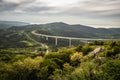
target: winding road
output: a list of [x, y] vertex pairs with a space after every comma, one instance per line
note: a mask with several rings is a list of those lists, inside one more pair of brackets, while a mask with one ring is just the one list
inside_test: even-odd
[[39, 42], [32, 38], [26, 33], [23, 31], [21, 33], [25, 34], [27, 38], [34, 42], [35, 43], [42, 46], [42, 47], [47, 49], [46, 52], [47, 55], [49, 52], [48, 48], [50, 48], [48, 46]]

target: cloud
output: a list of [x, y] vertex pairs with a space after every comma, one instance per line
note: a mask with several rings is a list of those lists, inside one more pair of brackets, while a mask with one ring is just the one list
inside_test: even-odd
[[6, 2], [0, 1], [0, 12], [6, 11], [10, 11], [15, 9], [18, 5], [19, 7], [19, 4], [8, 2]]
[[0, 12], [7, 12], [5, 11], [10, 12], [11, 12], [18, 8], [23, 2], [24, 1], [12, 0], [1, 0], [0, 3]]
[[41, 2], [36, 2], [36, 0], [0, 0], [0, 12], [7, 12], [5, 11], [10, 12], [16, 13], [19, 12], [23, 13], [21, 12], [26, 13], [36, 13], [36, 14], [43, 11], [48, 11], [54, 9], [54, 8], [49, 6], [45, 3]]
[[81, 16], [94, 17], [118, 17], [119, 16], [120, 18], [120, 8], [119, 3], [120, 5], [120, 0], [101, 0], [103, 1], [97, 0], [89, 0], [85, 1], [79, 2], [78, 3], [70, 5], [66, 5], [70, 7], [66, 7], [66, 8], [63, 13], [65, 14], [77, 16]]
[[1, 3], [3, 0], [0, 0]]
[[48, 11], [53, 9], [53, 7], [41, 6], [30, 6], [32, 7], [28, 7], [22, 10], [26, 12], [36, 13], [37, 12], [38, 13], [44, 11], [42, 12]]
[[[91, 23], [89, 24], [96, 22], [94, 23], [109, 24], [116, 24], [120, 25], [120, 4], [120, 0], [0, 0], [0, 17], [8, 19], [10, 16], [10, 20], [13, 19], [11, 16], [15, 17], [17, 20], [18, 16], [23, 19], [23, 20], [27, 18], [29, 20], [30, 18], [31, 22], [33, 21], [33, 17], [41, 19], [42, 16], [43, 18], [42, 20], [46, 19], [46, 21], [59, 20], [67, 21], [71, 23], [73, 22], [73, 23], [77, 22], [78, 24], [79, 22], [88, 23], [86, 22]], [[35, 19], [37, 23], [38, 20], [39, 19]], [[38, 17], [35, 17], [36, 16]]]
[[[42, 0], [38, 2], [38, 0], [0, 0], [0, 12], [5, 12], [5, 11], [9, 12], [13, 12], [18, 13], [16, 12], [27, 13], [33, 13], [38, 14], [42, 13], [47, 14], [59, 15], [57, 14], [65, 15], [78, 16], [95, 17], [119, 17], [120, 15], [120, 8], [119, 3], [120, 5], [120, 0], [101, 0], [103, 1], [97, 0], [76, 0], [76, 4], [73, 0], [73, 3], [69, 4], [68, 5], [66, 1], [65, 3], [67, 4], [62, 6], [53, 5], [55, 6], [49, 6], [50, 4], [46, 2], [48, 1], [49, 3], [49, 0], [42, 1]], [[55, 3], [59, 4], [60, 1], [56, 1], [56, 2], [54, 1], [53, 3]], [[51, 0], [51, 5], [52, 3], [52, 2]], [[63, 0], [62, 1], [63, 3]]]

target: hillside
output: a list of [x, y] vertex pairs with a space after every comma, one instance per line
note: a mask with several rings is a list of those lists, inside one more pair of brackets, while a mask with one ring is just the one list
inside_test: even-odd
[[37, 44], [33, 41], [29, 39], [28, 35], [26, 35], [26, 33], [22, 31], [16, 31], [4, 30], [0, 30], [0, 48], [4, 48], [2, 49], [9, 48], [21, 48], [25, 47], [23, 48], [28, 47], [32, 47], [36, 45]]
[[[78, 47], [64, 48], [57, 50], [59, 51], [54, 52], [50, 52], [47, 54], [41, 54], [40, 52], [36, 52], [37, 49], [32, 48], [34, 47], [28, 49], [24, 48], [22, 49], [16, 48], [4, 49], [0, 49], [0, 80], [119, 80], [120, 78], [120, 41], [114, 41], [116, 42], [111, 41], [105, 42], [99, 42], [95, 41], [95, 42], [91, 44], [87, 44], [76, 46]], [[38, 50], [41, 51], [41, 49]]]
[[45, 34], [60, 36], [75, 37], [90, 38], [120, 38], [120, 28], [107, 28], [109, 29], [103, 28], [94, 28], [89, 26], [81, 25], [71, 25], [61, 22], [56, 22], [54, 23], [43, 24], [37, 25], [30, 25], [18, 27], [14, 27], [16, 26], [9, 28], [12, 30], [33, 30], [37, 29], [38, 31], [39, 32]]
[[[23, 32], [27, 33], [32, 39], [34, 39], [40, 43], [44, 43], [55, 48], [60, 47], [64, 47], [68, 46], [68, 40], [65, 40], [59, 39], [58, 46], [53, 45], [55, 44], [55, 40], [51, 38], [50, 37], [48, 42], [45, 38], [41, 38], [30, 33], [34, 30], [37, 30], [37, 33], [39, 33], [51, 35], [62, 36], [71, 37], [92, 38], [118, 38], [119, 40], [120, 36], [120, 28], [111, 28], [107, 29], [103, 28], [95, 28], [83, 25], [71, 25], [61, 22], [53, 22], [55, 23], [42, 24], [38, 25], [34, 24], [32, 25], [16, 26], [12, 26], [12, 27], [7, 25], [3, 25], [3, 27], [0, 27], [4, 29], [0, 31], [0, 44], [1, 42], [0, 48], [4, 48], [7, 47], [5, 48], [14, 47], [26, 47], [26, 45], [34, 45], [34, 41], [29, 40], [27, 36], [25, 36], [27, 35], [21, 32]], [[78, 40], [74, 40], [73, 42], [72, 40], [72, 45], [76, 46], [77, 45], [82, 43]], [[8, 29], [5, 29], [6, 27]]]
[[92, 43], [88, 43], [84, 44], [79, 41], [72, 41], [72, 45], [75, 45], [67, 48], [69, 41], [60, 39], [57, 41], [59, 41], [57, 47], [55, 44], [55, 39], [49, 38], [47, 41], [45, 37], [42, 37], [36, 36], [30, 32], [34, 31], [32, 30], [37, 30], [38, 33], [61, 36], [79, 37], [96, 38], [120, 38], [120, 35], [119, 28], [112, 28], [108, 29], [102, 28], [93, 28], [88, 26], [80, 25], [71, 25], [64, 23], [60, 22], [57, 22], [53, 23], [37, 25], [31, 25], [17, 26], [13, 26], [9, 28], [0, 30], [0, 80], [119, 80], [120, 78], [120, 41], [93, 41]]
[[14, 21], [0, 21], [0, 29], [5, 29], [9, 28], [13, 26], [18, 26], [29, 25], [29, 23], [22, 22]]
[[120, 35], [120, 29], [119, 28], [117, 29], [112, 28], [112, 29], [99, 28], [95, 28], [83, 25], [71, 25], [63, 23], [59, 22], [61, 23], [55, 23], [45, 24], [43, 30], [44, 31], [46, 31], [46, 34], [48, 32], [53, 35], [67, 36], [72, 37], [76, 37], [91, 38], [120, 38], [120, 36], [117, 35]]

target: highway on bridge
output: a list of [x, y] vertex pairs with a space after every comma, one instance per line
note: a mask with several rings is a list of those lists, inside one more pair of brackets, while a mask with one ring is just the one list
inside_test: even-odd
[[82, 38], [68, 37], [56, 36], [43, 34], [39, 33], [36, 33], [36, 30], [32, 31], [31, 33], [35, 35], [47, 37], [45, 38], [48, 39], [48, 37], [51, 38], [55, 38], [55, 43], [57, 46], [57, 39], [68, 39], [69, 41], [69, 46], [71, 46], [71, 40], [75, 40], [88, 41], [96, 41], [97, 40], [102, 41], [115, 40], [113, 41], [119, 40], [120, 40], [120, 39], [104, 39], [90, 38]]

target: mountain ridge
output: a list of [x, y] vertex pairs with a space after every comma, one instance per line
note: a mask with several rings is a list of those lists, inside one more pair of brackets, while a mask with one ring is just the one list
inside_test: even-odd
[[29, 23], [16, 21], [4, 21], [0, 20], [0, 29], [5, 29], [9, 28], [13, 26], [18, 26], [29, 25]]
[[72, 25], [62, 22], [52, 22], [54, 23], [41, 24], [37, 24], [36, 26], [36, 24], [21, 26], [19, 27], [15, 26], [8, 29], [13, 30], [35, 30], [35, 29], [44, 34], [48, 34], [58, 36], [72, 37], [76, 37], [91, 38], [120, 38], [120, 28], [96, 28], [89, 26], [78, 24], [80, 25], [76, 24], [78, 25]]

